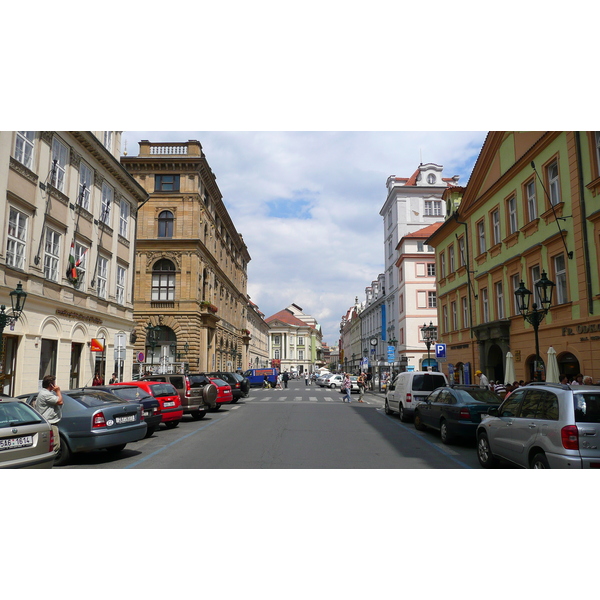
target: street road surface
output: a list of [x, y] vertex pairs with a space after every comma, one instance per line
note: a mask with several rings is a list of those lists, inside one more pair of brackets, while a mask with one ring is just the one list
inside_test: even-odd
[[386, 416], [383, 410], [383, 396], [369, 393], [364, 395], [364, 403], [358, 403], [358, 396], [353, 393], [351, 404], [345, 403], [339, 390], [304, 385], [304, 380], [291, 380], [287, 389], [277, 390], [252, 389], [249, 397], [210, 413], [200, 422], [186, 416], [176, 429], [168, 430], [161, 426], [152, 437], [130, 444], [117, 456], [102, 452], [74, 456], [73, 463], [61, 468], [146, 469], [454, 469], [479, 468], [474, 440], [450, 446], [443, 445], [437, 432], [417, 432], [412, 424], [402, 424], [396, 416]]

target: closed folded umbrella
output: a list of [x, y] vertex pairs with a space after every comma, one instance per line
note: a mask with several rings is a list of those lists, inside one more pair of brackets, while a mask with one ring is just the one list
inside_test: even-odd
[[506, 355], [504, 384], [512, 384], [516, 379], [515, 369], [514, 364], [514, 358], [510, 350]]
[[560, 374], [556, 354], [556, 352], [553, 347], [549, 347], [547, 354], [548, 356], [546, 375], [546, 382], [555, 383], [559, 383], [560, 378]]

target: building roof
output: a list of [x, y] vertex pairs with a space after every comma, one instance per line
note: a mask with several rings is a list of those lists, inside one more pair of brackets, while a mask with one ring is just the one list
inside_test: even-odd
[[438, 222], [427, 226], [419, 230], [407, 234], [401, 239], [410, 238], [416, 238], [427, 239], [437, 231], [443, 224], [443, 222]]
[[265, 319], [265, 323], [270, 323], [277, 320], [290, 325], [304, 327], [309, 327], [315, 329], [315, 325], [310, 325], [302, 321], [296, 317], [287, 309], [283, 309], [277, 313]]

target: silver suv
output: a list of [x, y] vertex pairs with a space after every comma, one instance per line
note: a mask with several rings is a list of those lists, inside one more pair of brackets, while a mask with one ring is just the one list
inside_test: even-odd
[[537, 383], [518, 388], [497, 408], [490, 408], [488, 414], [477, 428], [477, 451], [480, 464], [487, 468], [497, 466], [500, 457], [525, 468], [600, 468], [600, 386], [575, 386], [545, 383]]

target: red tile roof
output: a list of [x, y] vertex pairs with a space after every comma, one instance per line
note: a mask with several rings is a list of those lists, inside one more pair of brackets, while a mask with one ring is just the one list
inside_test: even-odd
[[434, 223], [419, 230], [414, 232], [409, 233], [402, 238], [422, 238], [427, 239], [437, 231], [443, 224], [443, 222], [437, 222], [439, 223]]
[[270, 323], [276, 320], [280, 321], [287, 324], [297, 326], [310, 327], [314, 329], [315, 327], [306, 323], [302, 321], [296, 317], [287, 309], [283, 309], [283, 310], [265, 319], [265, 323]]

